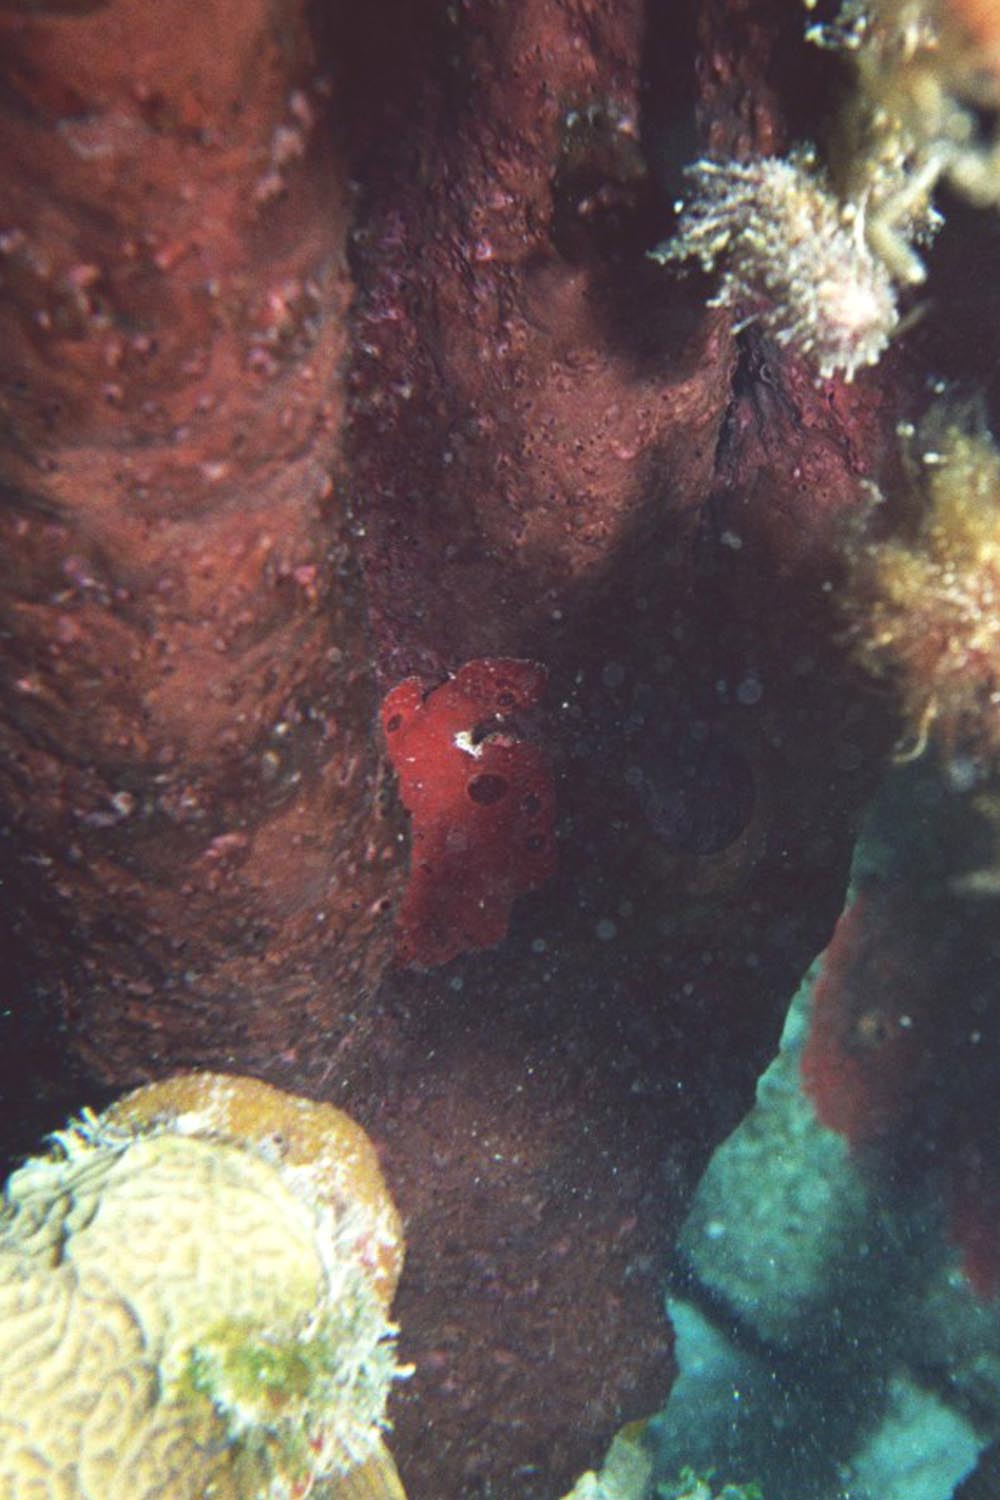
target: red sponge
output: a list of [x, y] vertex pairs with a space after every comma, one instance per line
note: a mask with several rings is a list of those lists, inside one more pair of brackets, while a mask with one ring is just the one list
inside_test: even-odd
[[906, 904], [905, 894], [892, 890], [864, 889], [840, 916], [814, 988], [812, 1017], [801, 1064], [802, 1081], [822, 1124], [844, 1135], [854, 1148], [891, 1136], [909, 1119], [931, 1059], [928, 1032], [937, 992], [936, 980], [925, 954], [913, 945], [908, 935], [919, 929], [919, 920]]
[[495, 946], [505, 937], [511, 905], [518, 895], [538, 888], [554, 872], [554, 793], [551, 773], [541, 749], [503, 730], [510, 712], [537, 704], [545, 690], [546, 670], [533, 662], [502, 658], [470, 661], [446, 682], [431, 688], [420, 678], [407, 678], [388, 693], [380, 714], [390, 759], [398, 777], [401, 799], [411, 818], [411, 860], [408, 884], [396, 920], [396, 958], [401, 964], [429, 967], [443, 963], [462, 952]]

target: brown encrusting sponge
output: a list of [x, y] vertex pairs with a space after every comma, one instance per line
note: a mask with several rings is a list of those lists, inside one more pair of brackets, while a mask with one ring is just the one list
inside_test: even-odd
[[[23, 851], [46, 877], [8, 888], [10, 919], [25, 932], [47, 999], [69, 1010], [91, 1064], [117, 1086], [236, 1051], [243, 1066], [259, 1074], [318, 1026], [344, 1035], [389, 956], [390, 908], [402, 850], [376, 809], [379, 757], [370, 729], [377, 702], [343, 486], [332, 478], [340, 450], [349, 279], [345, 258], [351, 203], [332, 135], [329, 85], [304, 2], [114, 0], [83, 15], [0, 7], [0, 141], [6, 178], [0, 226], [0, 608], [5, 676], [0, 719], [0, 797], [17, 869]], [[88, 974], [86, 1005], [73, 975]]]

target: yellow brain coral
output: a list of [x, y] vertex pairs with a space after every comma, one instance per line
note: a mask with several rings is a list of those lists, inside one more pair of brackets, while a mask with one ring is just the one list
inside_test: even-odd
[[0, 1494], [46, 1500], [339, 1500], [404, 1500], [384, 1439], [386, 1397], [398, 1370], [388, 1312], [404, 1253], [400, 1222], [383, 1183], [373, 1148], [360, 1128], [340, 1112], [247, 1079], [198, 1073], [136, 1090], [100, 1117], [88, 1114], [54, 1136], [50, 1155], [29, 1161], [9, 1179], [0, 1226]]

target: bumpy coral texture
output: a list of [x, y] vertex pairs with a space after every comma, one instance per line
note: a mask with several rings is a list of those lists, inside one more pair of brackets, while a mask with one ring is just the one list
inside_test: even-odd
[[400, 795], [412, 821], [410, 877], [396, 925], [396, 958], [402, 963], [428, 967], [444, 962], [462, 952], [494, 946], [504, 938], [513, 899], [540, 886], [554, 872], [554, 795], [551, 775], [542, 750], [501, 727], [513, 712], [536, 705], [545, 687], [545, 670], [534, 663], [506, 658], [468, 662], [453, 678], [428, 692], [421, 679], [409, 678], [390, 691], [382, 707], [382, 723], [390, 757], [399, 779]]
[[398, 1222], [364, 1133], [341, 1113], [240, 1078], [194, 1075], [138, 1091], [102, 1117], [87, 1116], [56, 1135], [50, 1155], [27, 1162], [8, 1182], [0, 1248], [0, 1490], [49, 1500], [197, 1500], [301, 1500], [308, 1494], [335, 1500], [399, 1500], [402, 1490], [382, 1438], [386, 1397], [396, 1371], [387, 1309], [403, 1250]]
[[930, 731], [946, 753], [966, 752], [993, 757], [1000, 748], [1000, 458], [988, 434], [951, 426], [923, 457], [921, 482], [916, 489], [921, 515], [911, 534], [861, 548], [854, 558], [853, 577], [844, 602], [860, 659], [875, 673], [889, 679], [898, 690], [912, 748], [921, 749]]

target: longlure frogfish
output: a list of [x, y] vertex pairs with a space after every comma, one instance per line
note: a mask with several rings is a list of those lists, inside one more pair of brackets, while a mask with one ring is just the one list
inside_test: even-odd
[[512, 902], [521, 894], [535, 890], [554, 873], [554, 783], [542, 749], [516, 736], [506, 722], [511, 714], [539, 703], [547, 680], [544, 668], [529, 661], [499, 658], [470, 661], [444, 683], [430, 688], [421, 678], [407, 678], [391, 690], [382, 705], [381, 720], [391, 763], [397, 774], [401, 800], [411, 819], [410, 877], [396, 919], [396, 958], [404, 966], [433, 967], [463, 952], [495, 946], [505, 937]]

